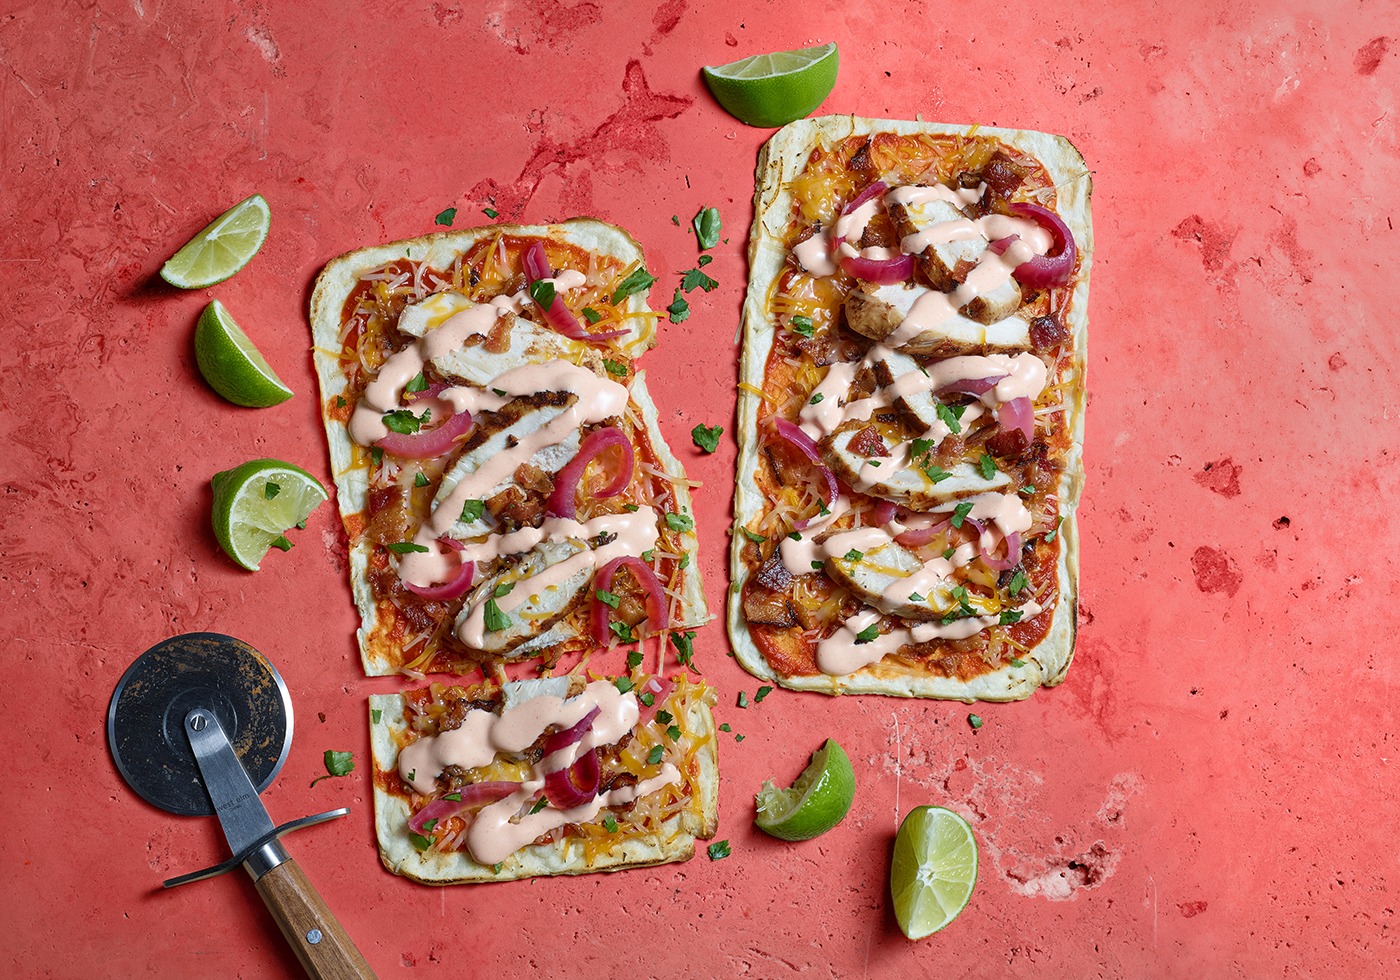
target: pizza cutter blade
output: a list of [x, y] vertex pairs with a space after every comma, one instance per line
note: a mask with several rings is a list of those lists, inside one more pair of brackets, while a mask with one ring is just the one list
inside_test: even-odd
[[347, 814], [347, 807], [274, 825], [258, 795], [278, 774], [290, 750], [293, 722], [292, 705], [284, 680], [264, 655], [242, 640], [216, 633], [189, 633], [167, 639], [148, 650], [128, 668], [113, 693], [107, 720], [108, 743], [118, 770], [137, 793], [157, 807], [181, 815], [217, 815], [233, 855], [219, 865], [165, 881], [166, 888], [218, 875], [241, 865], [248, 872], [308, 974], [313, 977], [371, 977], [375, 975], [315, 889], [281, 843], [283, 834]]

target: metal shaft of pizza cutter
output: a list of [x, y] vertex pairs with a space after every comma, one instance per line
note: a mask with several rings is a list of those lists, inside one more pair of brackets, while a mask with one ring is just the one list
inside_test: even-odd
[[197, 707], [187, 713], [183, 724], [207, 791], [233, 854], [242, 856], [242, 862], [309, 977], [332, 980], [376, 976], [312, 884], [276, 837], [277, 830], [213, 710]]

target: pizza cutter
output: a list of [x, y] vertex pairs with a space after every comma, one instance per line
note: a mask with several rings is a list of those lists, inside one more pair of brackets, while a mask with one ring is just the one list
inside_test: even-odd
[[217, 815], [233, 855], [218, 865], [164, 881], [167, 888], [219, 875], [243, 865], [308, 974], [317, 978], [374, 977], [374, 973], [298, 865], [290, 857], [280, 841], [285, 834], [348, 814], [345, 807], [274, 825], [258, 796], [275, 779], [290, 751], [293, 723], [292, 703], [283, 679], [266, 657], [246, 642], [218, 633], [187, 633], [170, 638], [149, 649], [128, 668], [113, 693], [107, 716], [108, 743], [117, 767], [130, 786], [152, 805], [179, 815]]

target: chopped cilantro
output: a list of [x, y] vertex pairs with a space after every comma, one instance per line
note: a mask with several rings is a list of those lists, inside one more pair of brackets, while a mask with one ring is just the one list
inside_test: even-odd
[[348, 404], [345, 398], [341, 395], [337, 395], [335, 400], [335, 404], [337, 408], [344, 408]]
[[1054, 527], [1045, 536], [1044, 540], [1048, 543], [1052, 543], [1057, 535], [1059, 530], [1060, 525], [1063, 521], [1063, 517], [1058, 518]]
[[542, 796], [532, 807], [529, 814], [534, 814], [539, 812], [546, 806], [548, 801], [547, 798]]
[[669, 712], [662, 710], [658, 710], [655, 716], [657, 721], [663, 724], [670, 724], [674, 718]]
[[920, 594], [911, 592], [908, 597], [910, 601], [922, 603], [926, 601], [926, 597]]
[[678, 215], [673, 214], [671, 218], [673, 224], [679, 227], [680, 223]]
[[691, 555], [688, 553], [683, 553], [677, 563], [678, 568], [683, 569], [688, 568], [691, 560]]
[[608, 833], [616, 833], [618, 829], [618, 825], [613, 815], [608, 813], [604, 818], [603, 824]]
[[745, 735], [736, 733], [734, 736], [736, 743], [741, 742], [745, 739]]
[[627, 368], [618, 362], [610, 359], [604, 359], [604, 366], [607, 373], [615, 376], [622, 377], [627, 374]]
[[796, 315], [791, 318], [791, 325], [794, 332], [804, 337], [811, 338], [814, 334], [814, 325], [811, 318], [803, 315]]
[[991, 480], [998, 471], [998, 468], [994, 459], [988, 453], [982, 453], [978, 462], [978, 467], [982, 477], [986, 480]]
[[457, 211], [456, 207], [448, 207], [435, 216], [434, 220], [436, 225], [447, 226], [451, 226], [454, 222]]
[[809, 404], [815, 405], [824, 400], [824, 395], [819, 392], [813, 394], [809, 400]]
[[652, 747], [648, 754], [647, 758], [648, 764], [655, 765], [660, 763], [664, 755], [664, 748], [659, 744]]
[[1008, 595], [1014, 597], [1028, 585], [1028, 578], [1023, 570], [1017, 570], [1008, 583]]
[[638, 701], [643, 705], [647, 707], [652, 707], [655, 701], [655, 696], [652, 692], [644, 692], [638, 695]]
[[400, 434], [410, 435], [419, 432], [423, 424], [429, 420], [430, 412], [426, 409], [422, 416], [416, 416], [410, 410], [400, 409], [385, 413], [382, 417], [383, 423], [390, 431]]
[[687, 320], [690, 314], [689, 304], [678, 287], [674, 293], [673, 301], [667, 308], [669, 321], [673, 324], [679, 324]]
[[388, 543], [384, 546], [390, 551], [397, 554], [418, 553], [426, 553], [430, 550], [427, 546], [410, 541], [408, 542], [396, 542]]
[[818, 560], [811, 560], [811, 567], [815, 570], [820, 571], [824, 571], [826, 562]]
[[498, 396], [503, 397], [507, 397], [508, 392], [502, 389], [492, 387], [491, 391]]
[[472, 523], [479, 520], [483, 516], [485, 509], [485, 501], [479, 500], [468, 500], [464, 502], [460, 518], [461, 522]]
[[680, 532], [691, 531], [694, 529], [694, 521], [690, 516], [682, 514], [668, 513], [665, 516], [665, 522], [668, 528], [674, 531]]
[[355, 767], [353, 759], [353, 753], [349, 751], [326, 750], [323, 759], [327, 774], [318, 778], [310, 784], [314, 786], [323, 779], [334, 777], [344, 777], [353, 771]]
[[630, 513], [634, 513], [640, 511], [640, 506], [634, 503], [624, 504], [624, 510]]
[[591, 307], [586, 306], [582, 308], [581, 312], [585, 319], [590, 325], [595, 324], [602, 319], [602, 315], [596, 310]]
[[1025, 666], [1025, 661], [1018, 658], [1012, 658], [1009, 662], [1011, 666], [1019, 668]]
[[410, 830], [409, 835], [410, 842], [420, 852], [425, 851], [435, 843], [435, 838], [431, 836], [423, 836], [411, 831]]
[[619, 596], [609, 591], [600, 589], [595, 592], [596, 597], [602, 602], [614, 609], [618, 608], [621, 600]]
[[961, 429], [960, 419], [966, 406], [949, 406], [940, 402], [935, 410], [939, 418], [952, 433], [959, 433]]
[[381, 464], [383, 456], [383, 449], [377, 446], [371, 448], [371, 458], [374, 465], [377, 466]]
[[499, 608], [494, 597], [487, 599], [484, 611], [484, 624], [486, 629], [493, 632], [508, 628], [512, 624], [509, 616]]
[[911, 444], [911, 458], [916, 459], [920, 458], [926, 455], [933, 449], [935, 444], [933, 440], [924, 438], [915, 438]]
[[788, 533], [787, 537], [795, 541], [799, 541], [803, 540], [802, 536], [800, 532], [794, 530]]
[[643, 659], [643, 654], [638, 650], [631, 650], [627, 655], [626, 662], [629, 669], [634, 669], [640, 665]]
[[656, 281], [656, 277], [650, 275], [644, 267], [639, 267], [621, 281], [611, 296], [611, 302], [616, 305], [631, 295], [647, 290]]
[[686, 631], [682, 633], [674, 633], [670, 634], [670, 640], [677, 651], [677, 660], [679, 664], [689, 666], [693, 657], [693, 643], [695, 636], [695, 631]]
[[264, 494], [265, 499], [274, 499], [280, 491], [280, 485], [271, 481], [265, 483]]
[[713, 261], [713, 256], [706, 254], [701, 254], [697, 260], [697, 266], [702, 268]]
[[762, 685], [757, 689], [754, 699], [754, 703], [759, 703], [763, 701], [765, 697], [773, 691], [773, 687], [769, 685]]
[[923, 469], [924, 474], [935, 484], [951, 477], [952, 473], [943, 469], [936, 465], [931, 465]]
[[528, 290], [531, 297], [542, 310], [548, 310], [554, 302], [556, 294], [554, 282], [541, 279], [530, 283]]
[[695, 232], [699, 249], [703, 251], [714, 248], [719, 242], [722, 223], [718, 210], [713, 207], [706, 207], [697, 213], [692, 222]]
[[431, 831], [437, 824], [439, 822], [437, 818], [433, 818], [424, 822], [423, 827], [426, 830]]
[[727, 723], [723, 723], [718, 726], [720, 731], [727, 733], [731, 732], [731, 726]]
[[1022, 618], [1023, 614], [1022, 610], [1017, 609], [1015, 610], [1005, 610], [1000, 613], [999, 625], [1010, 625], [1016, 623]]
[[609, 628], [622, 642], [627, 643], [636, 642], [636, 638], [632, 627], [628, 624], [621, 622], [613, 622], [609, 624]]
[[421, 471], [415, 474], [414, 485], [419, 488], [428, 486], [430, 482], [425, 474]]
[[745, 528], [741, 528], [742, 533], [752, 542], [758, 544], [763, 542], [767, 539], [765, 537], [744, 527]]
[[947, 547], [942, 554], [942, 557], [946, 560], [950, 560], [956, 552], [956, 549], [952, 547]]
[[374, 708], [376, 709], [371, 709], [371, 719], [373, 724], [378, 724], [382, 718], [382, 709]]
[[692, 430], [692, 441], [698, 448], [707, 453], [713, 453], [717, 450], [719, 439], [724, 430], [721, 426], [707, 427], [702, 423], [696, 425]]
[[880, 635], [877, 622], [872, 624], [858, 632], [856, 635], [856, 644], [862, 644], [872, 642]]
[[972, 729], [976, 730], [981, 728], [984, 723], [983, 719], [977, 714], [968, 714], [968, 722]]
[[741, 690], [738, 695], [737, 700], [737, 706], [740, 708], [747, 708], [749, 704], [747, 693]]
[[429, 385], [423, 372], [419, 371], [407, 384], [405, 388], [405, 392], [415, 393], [427, 390]]
[[713, 861], [721, 860], [731, 855], [731, 848], [728, 839], [710, 843], [707, 849], [708, 857]]
[[641, 557], [643, 561], [650, 562], [653, 560], [654, 552], [655, 549], [648, 549], [642, 553]]
[[495, 209], [491, 207], [483, 207], [483, 212], [488, 218], [495, 219], [499, 217], [499, 212]]
[[270, 545], [279, 549], [285, 552], [289, 551], [293, 547], [293, 543], [283, 535], [279, 535]]
[[956, 505], [950, 520], [951, 524], [954, 528], [961, 528], [964, 522], [974, 505], [972, 501], [965, 501]]
[[625, 677], [620, 677], [614, 680], [614, 685], [620, 693], [626, 694], [633, 689], [634, 685], [630, 679]]
[[687, 293], [699, 288], [706, 292], [712, 291], [718, 286], [718, 282], [697, 268], [683, 271], [681, 288]]
[[460, 792], [455, 792], [453, 793], [445, 794], [443, 798], [445, 800], [456, 802], [461, 802], [462, 796]]
[[675, 725], [671, 725], [667, 728], [666, 733], [667, 737], [673, 742], [678, 742], [682, 734], [682, 731], [680, 727]]
[[1032, 483], [1019, 488], [1018, 493], [1028, 496], [1034, 494], [1036, 488]]
[[843, 560], [850, 562], [860, 562], [864, 556], [863, 552], [853, 548], [849, 550], [843, 557]]
[[493, 596], [497, 598], [503, 597], [511, 593], [515, 587], [516, 583], [512, 581], [510, 582], [503, 582], [497, 585], [493, 591]]

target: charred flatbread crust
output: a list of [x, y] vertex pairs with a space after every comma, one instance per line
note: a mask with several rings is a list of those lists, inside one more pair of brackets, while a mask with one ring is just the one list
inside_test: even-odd
[[845, 676], [779, 674], [769, 664], [751, 636], [740, 597], [751, 573], [743, 557], [746, 537], [735, 533], [731, 547], [732, 582], [727, 622], [732, 646], [742, 666], [756, 676], [788, 688], [834, 694], [875, 694], [964, 700], [1010, 701], [1027, 697], [1038, 687], [1059, 684], [1065, 677], [1074, 652], [1079, 558], [1075, 509], [1084, 481], [1082, 460], [1088, 290], [1093, 241], [1090, 213], [1091, 178], [1083, 158], [1067, 139], [1040, 132], [836, 116], [797, 121], [781, 129], [763, 148], [757, 165], [755, 211], [749, 246], [750, 281], [744, 306], [738, 425], [740, 440], [735, 502], [736, 527], [746, 527], [766, 506], [756, 478], [760, 463], [759, 396], [778, 325], [767, 303], [790, 252], [785, 242], [794, 207], [789, 183], [802, 172], [814, 148], [853, 136], [878, 133], [975, 135], [993, 137], [1037, 159], [1048, 170], [1057, 191], [1056, 211], [1071, 228], [1081, 255], [1066, 323], [1078, 383], [1064, 405], [1072, 446], [1064, 460], [1058, 493], [1060, 502], [1059, 555], [1056, 571], [1059, 595], [1049, 633], [1023, 659], [1024, 666], [1005, 666], [964, 681], [887, 658]]
[[711, 838], [717, 829], [718, 785], [716, 730], [710, 707], [702, 697], [690, 698], [684, 721], [686, 730], [702, 741], [693, 753], [694, 767], [689, 776], [694, 795], [692, 805], [666, 819], [659, 833], [624, 837], [589, 861], [582, 841], [573, 836], [548, 844], [530, 844], [511, 855], [497, 868], [476, 863], [465, 850], [442, 853], [417, 850], [409, 836], [410, 802], [404, 794], [387, 791], [386, 784], [398, 783], [397, 764], [399, 746], [408, 740], [402, 695], [375, 695], [370, 698], [375, 817], [380, 859], [388, 870], [428, 886], [503, 881], [540, 876], [573, 875], [637, 868], [688, 860], [694, 855], [695, 840]]
[[[592, 218], [575, 218], [558, 224], [525, 226], [498, 225], [433, 234], [414, 239], [359, 249], [330, 261], [318, 279], [311, 302], [313, 358], [321, 389], [321, 405], [339, 507], [350, 539], [348, 572], [361, 623], [357, 633], [364, 669], [371, 677], [398, 673], [404, 661], [402, 649], [378, 627], [382, 615], [369, 578], [372, 545], [356, 532], [358, 516], [368, 508], [368, 467], [350, 438], [344, 410], [336, 412], [336, 399], [347, 395], [348, 380], [340, 365], [342, 317], [346, 302], [364, 274], [404, 258], [434, 270], [447, 270], [477, 243], [499, 236], [542, 238], [572, 245], [594, 254], [614, 259], [626, 267], [645, 267], [641, 247], [626, 231]], [[694, 513], [681, 466], [669, 450], [657, 424], [657, 411], [646, 388], [644, 372], [637, 371], [629, 385], [629, 407], [643, 423], [638, 431], [669, 481], [678, 511]], [[693, 530], [676, 536], [690, 560], [686, 568], [677, 570], [670, 585], [682, 598], [670, 627], [674, 630], [692, 629], [708, 620], [696, 549], [697, 540]], [[643, 290], [624, 299], [618, 309], [625, 314], [647, 314], [629, 319], [637, 328], [606, 356], [633, 359], [655, 345], [656, 317], [650, 313]], [[561, 336], [551, 337], [551, 358], [564, 351], [574, 363], [590, 366], [600, 361], [600, 347]], [[532, 657], [547, 655], [548, 646], [529, 649]]]

